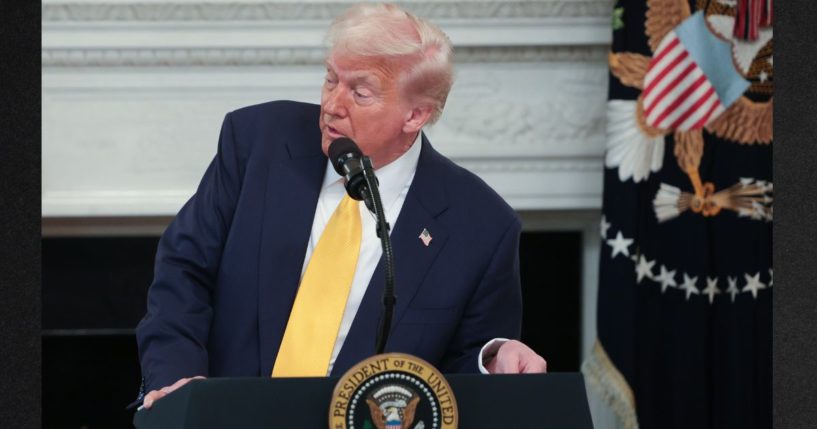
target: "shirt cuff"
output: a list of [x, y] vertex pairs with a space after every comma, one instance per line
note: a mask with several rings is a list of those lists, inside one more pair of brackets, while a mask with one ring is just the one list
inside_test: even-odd
[[482, 374], [490, 374], [490, 372], [485, 368], [485, 364], [489, 362], [494, 359], [500, 347], [505, 343], [509, 341], [509, 339], [503, 338], [495, 338], [485, 344], [480, 351], [478, 358], [478, 368]]

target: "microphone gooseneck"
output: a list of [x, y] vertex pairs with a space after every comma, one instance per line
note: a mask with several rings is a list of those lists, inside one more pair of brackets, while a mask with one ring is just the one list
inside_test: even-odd
[[396, 298], [394, 291], [395, 272], [393, 251], [389, 233], [390, 226], [386, 221], [378, 187], [378, 182], [371, 161], [368, 156], [364, 156], [355, 142], [348, 138], [343, 137], [333, 141], [328, 148], [329, 159], [338, 174], [344, 177], [346, 190], [351, 198], [364, 201], [367, 207], [375, 216], [377, 221], [376, 232], [381, 241], [385, 265], [385, 286], [382, 298], [383, 310], [376, 341], [376, 354], [383, 354], [389, 336]]

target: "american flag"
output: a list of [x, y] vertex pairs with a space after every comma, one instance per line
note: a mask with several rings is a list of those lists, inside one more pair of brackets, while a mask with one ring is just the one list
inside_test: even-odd
[[728, 42], [721, 40], [708, 29], [701, 12], [696, 12], [663, 38], [654, 55], [644, 80], [643, 103], [646, 121], [649, 126], [657, 129], [685, 131], [702, 128], [714, 119], [739, 98], [750, 84], [738, 72], [732, 60], [731, 47]]
[[424, 228], [418, 238], [422, 241], [425, 246], [429, 246], [430, 242], [432, 241], [432, 237], [427, 229]]

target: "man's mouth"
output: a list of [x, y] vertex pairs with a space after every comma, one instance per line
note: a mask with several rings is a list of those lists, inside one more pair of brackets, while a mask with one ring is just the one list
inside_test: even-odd
[[345, 137], [345, 135], [340, 132], [335, 128], [327, 125], [325, 128], [326, 132], [328, 136], [334, 139], [336, 138]]

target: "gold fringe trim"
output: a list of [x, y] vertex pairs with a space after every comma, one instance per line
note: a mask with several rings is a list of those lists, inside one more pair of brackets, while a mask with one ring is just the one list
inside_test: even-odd
[[597, 339], [590, 355], [583, 363], [581, 369], [589, 386], [600, 395], [611, 408], [626, 429], [638, 429], [638, 422], [635, 407], [635, 399], [631, 388], [625, 379], [612, 362], [598, 339]]

